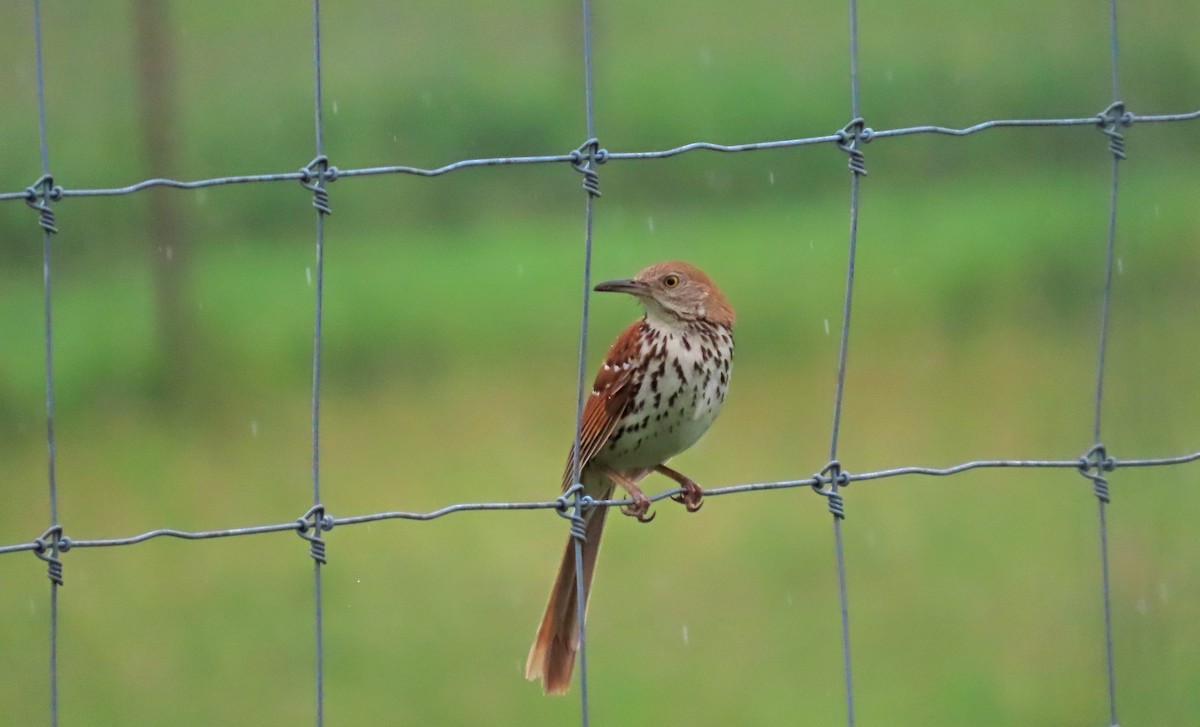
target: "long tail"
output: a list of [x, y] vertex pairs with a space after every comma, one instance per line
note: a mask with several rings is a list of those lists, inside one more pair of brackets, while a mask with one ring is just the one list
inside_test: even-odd
[[[548, 694], [565, 694], [569, 688], [579, 644], [576, 593], [575, 552], [573, 539], [568, 539], [560, 568], [549, 596], [549, 600], [527, 659], [525, 675], [528, 680], [542, 679], [544, 692]], [[593, 508], [584, 512], [586, 540], [582, 545], [583, 582], [585, 610], [589, 595], [605, 519], [608, 508]], [[607, 493], [599, 499], [608, 499], [613, 491], [610, 483]]]

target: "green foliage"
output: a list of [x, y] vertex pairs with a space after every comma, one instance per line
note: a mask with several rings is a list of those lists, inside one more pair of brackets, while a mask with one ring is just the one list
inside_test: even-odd
[[[322, 496], [335, 515], [553, 496], [573, 419], [583, 210], [578, 175], [566, 166], [467, 170], [437, 179], [382, 177], [337, 180], [327, 229], [322, 452]], [[1089, 446], [1111, 163], [1098, 130], [1075, 128], [881, 140], [868, 146], [841, 456], [849, 471], [996, 457], [1071, 457]], [[193, 247], [183, 255], [191, 353], [181, 381], [158, 346], [147, 197], [63, 201], [54, 246], [55, 373], [61, 518], [72, 538], [125, 535], [160, 527], [203, 529], [293, 520], [308, 504], [313, 215], [308, 194], [293, 185], [252, 185], [183, 193]], [[1065, 472], [977, 472], [943, 480], [895, 479], [852, 486], [846, 526], [855, 675], [863, 724], [1100, 724], [1106, 716], [1094, 498], [1084, 478]], [[842, 719], [838, 618], [828, 512], [811, 492], [787, 491], [714, 499], [695, 517], [665, 504], [652, 527], [613, 521], [588, 624], [594, 719], [608, 724], [834, 724]], [[605, 165], [596, 215], [594, 278], [621, 277], [658, 258], [685, 257], [712, 272], [739, 310], [738, 355], [730, 402], [711, 435], [678, 465], [706, 486], [807, 476], [825, 464], [846, 259], [846, 169], [840, 151], [812, 148]], [[284, 534], [198, 543], [167, 541], [66, 554], [60, 657], [64, 725], [273, 723], [309, 719], [312, 698], [311, 567], [300, 539]], [[331, 533], [326, 583], [327, 712], [330, 723], [538, 724], [573, 720], [577, 700], [546, 699], [519, 674], [566, 529], [549, 513], [507, 513], [340, 528]], [[467, 157], [565, 152], [584, 139], [577, 9], [560, 3], [369, 2], [325, 6], [326, 145], [335, 165], [442, 164]], [[610, 150], [664, 148], [699, 139], [736, 142], [827, 134], [848, 120], [845, 8], [826, 5], [621, 2], [596, 6], [596, 121]], [[1110, 100], [1104, 3], [890, 3], [861, 1], [863, 110], [872, 127], [1098, 113]], [[1196, 123], [1134, 127], [1122, 176], [1103, 439], [1118, 458], [1196, 450], [1200, 210]], [[298, 169], [313, 156], [308, 14], [285, 2], [175, 4], [184, 178]], [[1118, 686], [1123, 723], [1184, 724], [1198, 712], [1195, 622], [1200, 613], [1194, 469], [1115, 472], [1110, 516]], [[109, 5], [48, 2], [44, 6], [51, 161], [60, 184], [112, 187], [144, 178], [130, 21]], [[46, 522], [40, 235], [20, 202], [0, 206], [0, 545], [31, 540]], [[1137, 113], [1200, 108], [1193, 6], [1177, 0], [1122, 7], [1122, 86]], [[45, 569], [29, 554], [0, 556], [0, 699], [12, 724], [45, 723]], [[0, 190], [27, 186], [38, 172], [29, 24], [19, 16], [0, 28]], [[629, 300], [593, 299], [590, 362], [637, 309]]]

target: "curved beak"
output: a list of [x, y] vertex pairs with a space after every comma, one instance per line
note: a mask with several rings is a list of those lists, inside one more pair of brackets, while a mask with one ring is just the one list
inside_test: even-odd
[[617, 292], [626, 293], [639, 296], [648, 294], [648, 286], [644, 283], [631, 279], [617, 279], [603, 282], [595, 286], [594, 290], [598, 292]]

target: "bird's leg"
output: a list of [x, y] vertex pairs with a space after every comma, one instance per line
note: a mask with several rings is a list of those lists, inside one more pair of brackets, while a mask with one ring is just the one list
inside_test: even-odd
[[642, 470], [642, 475], [635, 478], [611, 469], [605, 469], [604, 474], [625, 491], [633, 501], [633, 504], [621, 507], [621, 512], [628, 516], [635, 517], [639, 522], [647, 523], [654, 519], [655, 513], [648, 512], [652, 503], [649, 497], [638, 487], [637, 483], [644, 475], [646, 471]]
[[678, 483], [683, 489], [682, 493], [670, 496], [672, 500], [685, 505], [688, 512], [693, 513], [699, 510], [702, 506], [703, 491], [698, 484], [681, 473], [664, 465], [657, 465], [655, 471], [668, 477]]

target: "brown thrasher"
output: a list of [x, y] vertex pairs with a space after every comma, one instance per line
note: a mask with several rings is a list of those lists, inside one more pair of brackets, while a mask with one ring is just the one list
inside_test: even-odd
[[[734, 311], [708, 275], [686, 262], [670, 261], [648, 266], [632, 279], [609, 281], [596, 286], [595, 291], [629, 293], [640, 300], [646, 315], [626, 328], [610, 347], [583, 412], [579, 438], [580, 480], [588, 497], [609, 500], [618, 484], [634, 502], [621, 512], [648, 523], [650, 501], [637, 484], [651, 472], [658, 472], [679, 483], [684, 493], [673, 498], [693, 513], [701, 507], [702, 491], [698, 484], [663, 463], [696, 443], [718, 415], [728, 387], [732, 364]], [[530, 680], [541, 678], [546, 694], [561, 694], [568, 690], [578, 647], [574, 543], [569, 541], [526, 664], [525, 675]], [[586, 539], [582, 546], [584, 600], [588, 599], [607, 508], [597, 507], [584, 509]], [[570, 454], [562, 481], [564, 492], [572, 485], [572, 463]]]

